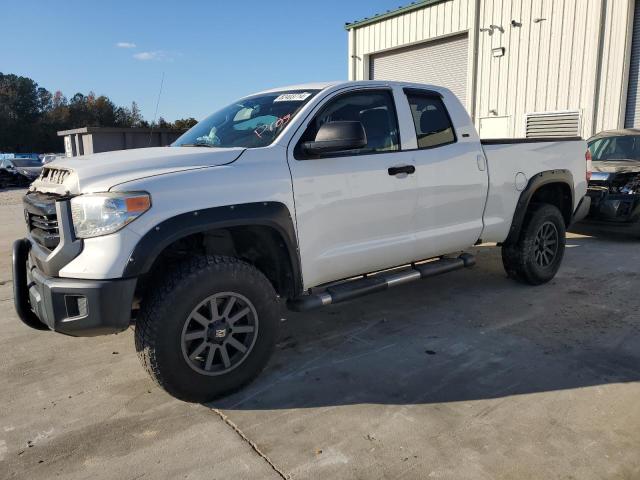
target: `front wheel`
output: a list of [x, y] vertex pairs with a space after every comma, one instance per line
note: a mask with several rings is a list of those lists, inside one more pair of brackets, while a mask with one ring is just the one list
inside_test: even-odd
[[539, 285], [547, 282], [554, 278], [562, 263], [566, 242], [566, 229], [563, 216], [557, 207], [547, 204], [532, 206], [525, 219], [520, 236], [516, 242], [503, 245], [502, 250], [503, 264], [508, 276], [522, 283], [533, 285]]
[[186, 401], [205, 402], [235, 391], [252, 380], [265, 366], [273, 350], [277, 337], [279, 322], [277, 296], [271, 284], [260, 271], [248, 264], [230, 257], [203, 256], [190, 259], [165, 278], [143, 303], [135, 331], [136, 349], [143, 365], [152, 378], [171, 395]]

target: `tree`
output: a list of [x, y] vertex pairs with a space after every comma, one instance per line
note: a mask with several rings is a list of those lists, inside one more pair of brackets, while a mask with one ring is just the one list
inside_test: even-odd
[[[92, 90], [85, 94], [78, 92], [69, 100], [59, 91], [52, 93], [29, 78], [0, 72], [0, 152], [59, 152], [63, 150], [63, 139], [57, 136], [58, 131], [88, 126], [107, 127], [148, 127], [149, 123], [144, 119], [136, 102], [132, 102], [131, 108], [116, 106], [106, 95], [96, 95]], [[197, 122], [192, 118], [178, 120], [173, 124], [160, 117], [156, 126], [163, 128], [173, 128], [180, 129], [189, 128]]]
[[53, 96], [52, 103], [52, 108], [54, 109], [67, 106], [67, 101], [66, 97], [62, 94], [62, 92], [58, 90]]
[[38, 109], [40, 113], [44, 113], [52, 109], [53, 105], [53, 97], [51, 93], [44, 88], [40, 87], [37, 90], [38, 105]]
[[52, 108], [48, 111], [44, 113], [45, 120], [47, 121], [52, 125], [57, 125], [64, 129], [69, 126], [69, 117], [68, 102], [65, 96], [60, 91], [56, 91], [53, 96], [52, 101]]
[[190, 129], [198, 123], [196, 119], [192, 117], [189, 117], [185, 119], [180, 119], [176, 120], [173, 124], [173, 128], [177, 129], [182, 130]]
[[156, 126], [159, 128], [171, 128], [171, 124], [165, 120], [162, 116], [160, 116], [157, 122], [157, 124], [152, 124], [152, 126]]
[[31, 79], [10, 74], [6, 75], [0, 73], [0, 150], [4, 150], [8, 146], [19, 151], [26, 147], [35, 134], [36, 124], [39, 114], [37, 84]]
[[97, 126], [114, 126], [116, 122], [116, 106], [108, 97], [101, 95], [93, 101], [91, 110], [93, 115], [92, 122]]
[[131, 107], [130, 113], [131, 119], [131, 126], [136, 127], [140, 127], [144, 120], [141, 114], [138, 106], [136, 102], [134, 101], [133, 100]]
[[117, 107], [115, 111], [115, 126], [120, 127], [132, 127], [131, 112], [127, 107]]
[[71, 124], [82, 126], [90, 126], [90, 118], [88, 110], [86, 97], [81, 93], [76, 93], [70, 100], [68, 104], [69, 114], [69, 120]]

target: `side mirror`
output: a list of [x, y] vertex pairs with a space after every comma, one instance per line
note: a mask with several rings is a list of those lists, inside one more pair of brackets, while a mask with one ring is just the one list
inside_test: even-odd
[[317, 133], [314, 141], [304, 142], [302, 146], [304, 152], [311, 155], [320, 155], [328, 153], [340, 152], [359, 149], [367, 146], [367, 139], [365, 130], [361, 122], [357, 121], [336, 121], [323, 124]]
[[7, 168], [5, 169], [11, 171], [15, 170], [15, 166], [11, 164], [7, 164], [5, 168]]

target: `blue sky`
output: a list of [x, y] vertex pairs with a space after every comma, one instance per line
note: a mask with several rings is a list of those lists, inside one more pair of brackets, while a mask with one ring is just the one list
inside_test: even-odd
[[135, 100], [148, 120], [153, 118], [162, 71], [166, 76], [158, 114], [169, 120], [191, 116], [199, 119], [239, 97], [265, 88], [301, 82], [347, 79], [347, 35], [343, 24], [406, 4], [398, 0], [323, 0], [309, 1], [275, 0], [270, 2], [251, 0], [114, 1], [72, 0], [56, 1], [0, 0], [2, 40], [0, 44], [0, 72], [28, 76], [50, 91], [60, 90], [69, 98], [76, 92], [106, 94], [118, 105], [128, 105]]

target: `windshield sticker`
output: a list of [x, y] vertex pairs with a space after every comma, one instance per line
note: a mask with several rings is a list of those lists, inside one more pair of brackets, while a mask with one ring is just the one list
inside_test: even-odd
[[296, 101], [297, 102], [306, 100], [312, 94], [308, 92], [303, 92], [301, 93], [296, 93], [282, 94], [275, 98], [274, 102]]
[[261, 125], [256, 128], [253, 132], [261, 139], [263, 134], [268, 131], [273, 132], [287, 123], [288, 123], [291, 118], [291, 113], [279, 118], [274, 122], [268, 125]]

